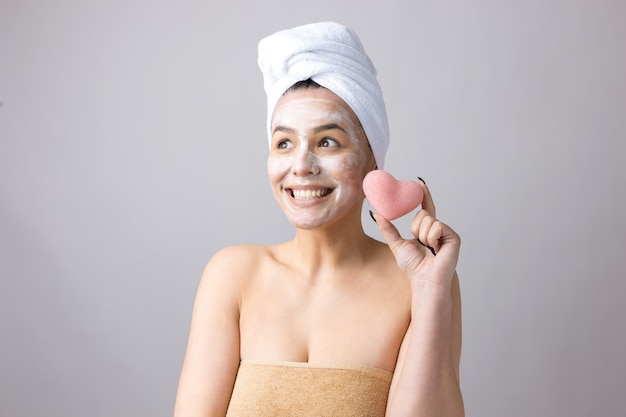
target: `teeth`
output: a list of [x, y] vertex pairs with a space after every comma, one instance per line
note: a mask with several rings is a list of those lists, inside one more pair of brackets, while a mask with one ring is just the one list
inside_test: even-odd
[[296, 189], [292, 189], [292, 194], [295, 199], [306, 200], [318, 198], [323, 197], [329, 194], [330, 190], [326, 189], [310, 190], [311, 189], [304, 190]]

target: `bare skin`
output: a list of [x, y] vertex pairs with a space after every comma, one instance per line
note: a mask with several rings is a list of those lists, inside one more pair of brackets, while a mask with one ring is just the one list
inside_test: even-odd
[[377, 223], [388, 245], [366, 236], [361, 225], [362, 179], [368, 171], [375, 168], [375, 162], [356, 116], [341, 99], [324, 88], [291, 91], [278, 102], [273, 119], [273, 135], [268, 164], [268, 174], [277, 200], [296, 230], [294, 240], [271, 246], [247, 245], [228, 247], [215, 254], [206, 267], [196, 297], [187, 352], [181, 375], [174, 416], [225, 416], [240, 360], [305, 362], [329, 365], [359, 365], [394, 371], [387, 412], [388, 416], [463, 416], [463, 406], [458, 379], [461, 338], [460, 296], [455, 269], [460, 243], [458, 236], [446, 225], [436, 220], [434, 204], [426, 185], [423, 206], [413, 221], [412, 233], [424, 243], [435, 248], [438, 254], [434, 256], [414, 239], [404, 240], [391, 223], [377, 215]]

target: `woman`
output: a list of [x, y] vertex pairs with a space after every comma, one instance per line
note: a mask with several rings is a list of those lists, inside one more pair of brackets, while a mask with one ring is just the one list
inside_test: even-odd
[[240, 245], [220, 250], [208, 263], [199, 286], [175, 409], [175, 416], [262, 416], [266, 415], [321, 416], [460, 416], [464, 414], [459, 384], [461, 325], [459, 285], [455, 271], [461, 240], [452, 229], [435, 218], [435, 209], [429, 190], [422, 181], [425, 198], [410, 227], [415, 239], [403, 239], [393, 224], [378, 214], [373, 215], [386, 244], [365, 235], [360, 221], [363, 201], [362, 181], [368, 171], [383, 167], [388, 138], [386, 115], [375, 70], [355, 34], [343, 26], [328, 22], [303, 26], [274, 34], [259, 43], [259, 60], [268, 97], [269, 177], [277, 202], [295, 228], [294, 240], [271, 246]]

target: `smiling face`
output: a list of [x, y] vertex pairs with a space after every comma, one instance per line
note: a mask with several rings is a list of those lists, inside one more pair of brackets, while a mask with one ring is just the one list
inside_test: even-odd
[[289, 92], [279, 100], [275, 108], [271, 127], [272, 137], [268, 162], [268, 173], [275, 197], [291, 223], [300, 229], [312, 229], [354, 212], [360, 215], [363, 198], [362, 181], [366, 173], [375, 168], [375, 162], [364, 132], [355, 114], [343, 100], [326, 88], [301, 88]]

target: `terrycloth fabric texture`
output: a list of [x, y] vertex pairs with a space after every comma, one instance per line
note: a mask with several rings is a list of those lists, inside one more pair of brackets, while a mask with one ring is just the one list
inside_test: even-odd
[[301, 417], [384, 417], [392, 377], [392, 373], [384, 370], [361, 367], [344, 368], [315, 366], [304, 363], [258, 363], [241, 361], [226, 417], [235, 417], [296, 416]]
[[360, 40], [354, 31], [340, 24], [333, 22], [319, 22], [280, 31], [261, 40], [258, 46], [258, 63], [264, 77], [264, 87], [267, 95], [268, 117], [267, 124], [269, 137], [271, 142], [271, 119], [277, 102], [287, 89], [299, 81], [311, 79], [336, 94], [348, 104], [357, 116], [367, 136], [378, 166], [382, 170], [389, 142], [389, 129], [386, 111], [381, 89], [376, 78], [377, 72], [372, 62], [366, 53]]

